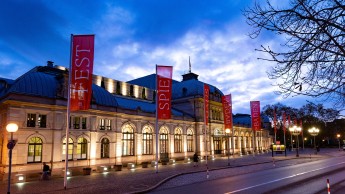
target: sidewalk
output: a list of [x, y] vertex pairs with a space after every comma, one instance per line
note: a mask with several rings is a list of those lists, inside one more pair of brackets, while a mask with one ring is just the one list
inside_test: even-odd
[[[255, 155], [236, 156], [230, 159], [230, 166], [228, 166], [228, 161], [227, 157], [223, 157], [208, 161], [208, 172], [207, 174], [206, 162], [202, 161], [197, 167], [193, 167], [193, 163], [185, 163], [179, 162], [174, 165], [159, 166], [158, 174], [153, 167], [145, 168], [139, 166], [134, 170], [123, 169], [122, 171], [113, 171], [106, 173], [93, 173], [88, 176], [76, 176], [68, 178], [67, 190], [64, 190], [64, 181], [63, 177], [59, 178], [53, 178], [48, 181], [35, 181], [23, 183], [19, 183], [11, 184], [11, 193], [93, 193], [143, 193], [148, 192], [165, 182], [181, 175], [198, 172], [205, 175], [200, 177], [200, 181], [218, 178], [222, 175], [222, 169], [232, 169], [231, 175], [233, 175], [289, 165], [308, 162], [331, 157], [336, 157], [341, 155], [345, 155], [345, 152], [334, 149], [322, 149], [318, 155], [313, 154], [313, 150], [307, 149], [303, 151], [301, 150], [298, 159], [295, 152], [289, 152], [285, 158], [284, 154], [275, 155], [273, 160], [271, 153], [266, 153]], [[7, 182], [0, 183], [0, 191], [7, 191]], [[208, 173], [209, 178], [206, 177]]]

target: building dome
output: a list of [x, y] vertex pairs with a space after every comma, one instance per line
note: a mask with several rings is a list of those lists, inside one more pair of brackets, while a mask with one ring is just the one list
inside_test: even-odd
[[56, 97], [56, 93], [58, 82], [54, 76], [52, 75], [47, 74], [39, 72], [30, 72], [26, 74], [25, 74], [17, 79], [15, 81], [9, 90], [8, 93], [28, 94], [31, 95], [52, 98]]

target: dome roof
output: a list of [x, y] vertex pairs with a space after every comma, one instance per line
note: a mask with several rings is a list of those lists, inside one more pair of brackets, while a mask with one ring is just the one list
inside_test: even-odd
[[[203, 96], [204, 88], [204, 82], [194, 79], [190, 79], [192, 80], [181, 81], [183, 82], [174, 83], [172, 86], [172, 98], [175, 99], [191, 96]], [[217, 88], [209, 84], [208, 84], [210, 88], [210, 93], [219, 93], [217, 94], [223, 95], [223, 93]]]
[[112, 107], [118, 106], [118, 104], [113, 95], [103, 88], [98, 86], [94, 84], [92, 84], [92, 97], [96, 104], [107, 106], [114, 106]]
[[15, 81], [9, 90], [8, 93], [14, 93], [27, 94], [46, 97], [52, 98], [56, 97], [56, 93], [58, 82], [53, 75], [51, 75], [39, 72], [30, 72], [26, 74], [25, 74], [17, 79]]

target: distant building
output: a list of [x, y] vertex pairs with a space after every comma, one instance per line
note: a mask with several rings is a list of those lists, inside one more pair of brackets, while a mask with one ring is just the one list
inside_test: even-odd
[[[64, 168], [67, 153], [70, 167], [81, 167], [90, 166], [94, 168], [101, 165], [107, 165], [149, 162], [155, 160], [156, 149], [155, 108], [155, 74], [150, 75], [127, 82], [119, 81], [97, 75], [93, 75], [92, 98], [90, 109], [86, 111], [72, 112], [70, 116], [70, 123], [66, 123], [68, 70], [63, 67], [53, 66], [51, 62], [46, 66], [40, 66], [36, 67], [14, 80], [0, 78], [0, 172], [8, 173], [8, 150], [6, 146], [11, 136], [6, 130], [6, 125], [10, 122], [15, 122], [20, 128], [14, 135], [16, 144], [13, 150], [12, 170], [14, 173], [24, 171], [40, 171], [43, 162], [50, 163], [53, 173], [57, 173]], [[172, 118], [168, 120], [159, 120], [158, 150], [160, 159], [164, 158], [180, 160], [192, 157], [195, 152], [202, 156], [209, 155], [213, 157], [220, 157], [225, 155], [227, 150], [236, 154], [245, 154], [252, 153], [255, 149], [259, 152], [268, 150], [273, 139], [264, 128], [256, 133], [256, 143], [254, 139], [254, 134], [251, 128], [250, 115], [238, 115], [233, 117], [234, 133], [226, 134], [224, 129], [221, 97], [223, 93], [217, 88], [210, 84], [210, 119], [207, 127], [206, 146], [205, 145], [203, 106], [203, 82], [198, 80], [198, 75], [191, 72], [183, 75], [183, 81], [173, 81], [172, 106]], [[65, 138], [66, 124], [70, 129], [69, 140]]]

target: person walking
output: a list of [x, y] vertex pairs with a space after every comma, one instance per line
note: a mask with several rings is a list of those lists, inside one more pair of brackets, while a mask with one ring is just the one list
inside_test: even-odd
[[198, 166], [198, 162], [199, 158], [196, 152], [193, 156], [194, 167], [197, 166]]
[[47, 165], [44, 161], [43, 164], [43, 170], [41, 180], [49, 180], [49, 173], [50, 169], [49, 165]]

